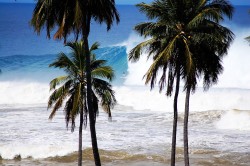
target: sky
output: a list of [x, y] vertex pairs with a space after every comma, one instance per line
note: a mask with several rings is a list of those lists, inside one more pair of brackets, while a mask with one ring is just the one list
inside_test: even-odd
[[[152, 0], [116, 0], [116, 3], [119, 4], [136, 4], [142, 2], [148, 3], [154, 1]], [[235, 5], [250, 5], [250, 0], [229, 0]], [[36, 1], [34, 0], [0, 0], [0, 2], [12, 2], [27, 3], [31, 3]]]

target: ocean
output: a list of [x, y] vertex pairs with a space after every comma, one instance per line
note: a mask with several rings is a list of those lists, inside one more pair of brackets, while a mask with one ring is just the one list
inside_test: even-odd
[[[55, 77], [63, 74], [63, 71], [47, 67], [57, 56], [61, 52], [69, 53], [68, 49], [63, 46], [63, 41], [47, 40], [44, 30], [39, 37], [30, 26], [29, 22], [35, 4], [17, 4], [0, 3], [0, 116], [0, 165], [14, 165], [31, 166], [58, 165], [67, 166], [76, 165], [77, 161], [78, 139], [78, 122], [74, 133], [66, 129], [63, 111], [59, 111], [53, 120], [47, 120], [51, 111], [46, 109], [49, 94], [49, 81]], [[167, 98], [164, 93], [159, 93], [157, 87], [151, 91], [149, 86], [144, 85], [143, 76], [152, 61], [146, 59], [146, 55], [137, 63], [130, 63], [127, 59], [128, 52], [138, 43], [144, 40], [133, 31], [133, 26], [140, 22], [147, 21], [146, 17], [138, 11], [136, 7], [128, 5], [117, 6], [122, 20], [119, 25], [114, 25], [110, 31], [106, 33], [106, 27], [95, 23], [91, 23], [90, 43], [97, 41], [101, 43], [101, 47], [96, 53], [98, 58], [107, 60], [109, 64], [115, 69], [116, 75], [113, 85], [118, 103], [112, 111], [113, 119], [110, 123], [106, 114], [100, 111], [100, 115], [97, 119], [97, 132], [98, 144], [103, 165], [110, 166], [118, 165], [123, 166], [162, 166], [170, 163], [173, 108], [173, 98]], [[232, 21], [226, 20], [222, 23], [235, 33], [235, 39], [227, 56], [223, 59], [224, 71], [219, 78], [219, 82], [208, 91], [204, 92], [201, 86], [191, 95], [190, 104], [189, 138], [190, 156], [191, 164], [197, 166], [234, 166], [250, 166], [250, 64], [250, 45], [243, 39], [250, 35], [250, 16], [248, 12], [250, 6], [235, 6], [236, 10]], [[181, 92], [179, 102], [179, 113], [177, 139], [177, 165], [183, 165], [183, 142], [182, 135], [184, 103], [185, 94]], [[84, 165], [93, 165], [93, 159], [90, 140], [89, 127], [83, 133], [83, 153]]]

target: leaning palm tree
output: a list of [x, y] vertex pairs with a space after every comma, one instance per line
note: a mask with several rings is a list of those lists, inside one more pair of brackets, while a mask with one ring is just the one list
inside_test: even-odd
[[149, 19], [154, 20], [151, 22], [141, 23], [134, 28], [144, 37], [151, 37], [150, 39], [137, 45], [130, 53], [130, 59], [135, 61], [139, 59], [143, 49], [149, 52], [149, 56], [153, 57], [154, 61], [145, 75], [147, 83], [151, 82], [151, 89], [157, 81], [157, 74], [159, 70], [163, 70], [162, 75], [159, 81], [160, 91], [166, 84], [167, 88], [167, 96], [172, 94], [174, 78], [176, 81], [176, 85], [174, 101], [174, 116], [172, 142], [171, 165], [175, 165], [176, 132], [177, 126], [177, 104], [179, 88], [180, 78], [184, 80], [186, 93], [186, 97], [184, 125], [184, 148], [185, 166], [189, 165], [188, 146], [188, 120], [189, 104], [190, 90], [194, 91], [197, 83], [197, 78], [203, 76], [204, 84], [204, 88], [208, 89], [210, 85], [217, 82], [218, 76], [222, 70], [221, 59], [226, 54], [233, 37], [232, 32], [219, 24], [219, 21], [223, 19], [224, 14], [230, 18], [232, 15], [232, 6], [223, 0], [215, 0], [211, 1], [203, 0], [178, 0], [174, 1], [170, 0], [157, 0], [150, 4], [142, 3], [138, 5], [141, 11], [145, 13]]
[[[66, 75], [57, 77], [50, 82], [50, 90], [53, 91], [49, 99], [48, 104], [48, 108], [52, 108], [51, 115], [50, 113], [49, 119], [53, 118], [58, 110], [64, 105], [64, 110], [67, 129], [70, 123], [71, 125], [71, 131], [73, 132], [75, 128], [75, 120], [78, 114], [80, 115], [79, 134], [79, 142], [78, 165], [81, 166], [82, 164], [82, 132], [83, 126], [86, 127], [87, 123], [87, 115], [89, 111], [86, 104], [87, 91], [86, 76], [86, 60], [85, 55], [85, 51], [83, 48], [84, 42], [77, 43], [67, 43], [66, 46], [70, 47], [72, 52], [69, 57], [63, 53], [59, 54], [58, 58], [49, 66], [65, 70]], [[111, 67], [105, 66], [106, 60], [96, 60], [95, 55], [93, 52], [94, 50], [98, 49], [99, 43], [94, 43], [90, 49], [90, 53], [91, 61], [90, 68], [92, 76], [92, 84], [91, 93], [92, 97], [93, 109], [95, 117], [98, 113], [100, 103], [104, 111], [108, 113], [109, 118], [111, 118], [111, 108], [115, 105], [116, 101], [113, 90], [111, 85], [108, 81], [112, 80], [114, 76], [114, 73]], [[65, 105], [62, 104], [65, 102]]]
[[91, 90], [92, 85], [91, 84], [90, 59], [89, 47], [88, 38], [90, 33], [91, 27], [91, 21], [93, 20], [99, 23], [105, 23], [108, 31], [110, 29], [114, 21], [119, 22], [119, 16], [115, 6], [115, 0], [81, 0], [83, 1], [75, 0], [71, 1], [65, 0], [38, 0], [35, 7], [31, 21], [31, 25], [34, 27], [35, 31], [39, 34], [44, 27], [47, 33], [47, 37], [50, 38], [52, 30], [57, 29], [54, 35], [54, 39], [64, 39], [65, 44], [68, 36], [73, 33], [76, 41], [79, 39], [79, 35], [81, 35], [81, 40], [85, 42], [83, 46], [85, 51], [86, 61], [87, 92], [87, 104], [89, 112], [90, 128], [92, 144], [93, 152], [96, 166], [100, 166], [101, 164], [98, 148], [96, 135], [95, 122], [95, 116], [93, 110]]

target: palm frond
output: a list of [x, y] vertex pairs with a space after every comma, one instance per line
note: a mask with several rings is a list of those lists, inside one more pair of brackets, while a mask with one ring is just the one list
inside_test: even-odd
[[208, 8], [201, 11], [201, 12], [196, 15], [195, 16], [188, 24], [187, 26], [189, 29], [193, 29], [191, 28], [196, 27], [200, 25], [204, 22], [204, 20], [208, 19], [212, 20], [216, 22], [218, 22], [223, 18], [221, 14], [217, 11], [212, 8]]
[[72, 108], [73, 109], [74, 98], [74, 94], [72, 94], [69, 98], [65, 104], [64, 111], [66, 124], [67, 130], [70, 122], [71, 122], [71, 130], [73, 133], [75, 126], [75, 115], [74, 117], [71, 113]]
[[49, 67], [62, 68], [70, 69], [75, 70], [76, 70], [77, 67], [75, 65], [67, 55], [63, 53], [60, 53], [55, 61], [49, 65]]
[[134, 28], [134, 30], [138, 32], [141, 36], [148, 37], [146, 36], [151, 36], [151, 31], [153, 31], [156, 27], [157, 26], [156, 23], [152, 22], [145, 22], [143, 23], [137, 24]]
[[107, 79], [110, 81], [112, 81], [114, 77], [114, 70], [109, 66], [101, 66], [103, 67], [99, 67], [91, 71], [91, 75], [94, 77], [100, 78]]
[[[145, 82], [147, 85], [150, 81], [150, 80], [154, 80], [158, 76], [156, 75], [158, 70], [157, 68], [160, 66], [163, 66], [160, 64], [168, 63], [169, 60], [174, 53], [175, 48], [175, 44], [176, 44], [178, 37], [179, 39], [179, 34], [177, 34], [165, 48], [158, 54], [154, 60], [153, 64], [150, 67], [145, 75], [146, 76], [146, 80]], [[151, 87], [153, 87], [154, 83], [151, 82]]]
[[193, 71], [193, 64], [194, 66], [193, 61], [192, 54], [190, 50], [189, 46], [186, 40], [187, 39], [183, 39], [183, 41], [185, 45], [185, 49], [186, 61], [187, 59], [186, 64], [187, 73], [188, 75], [191, 71], [192, 69]]
[[96, 1], [89, 0], [83, 2], [76, 0], [72, 1], [64, 0], [59, 1], [53, 0], [38, 0], [36, 4], [30, 24], [34, 27], [35, 31], [39, 34], [44, 27], [47, 33], [47, 37], [50, 38], [50, 33], [55, 31], [54, 39], [64, 39], [64, 43], [66, 43], [68, 37], [71, 33], [75, 34], [76, 42], [80, 34], [89, 36], [88, 35], [90, 31], [90, 27], [91, 19], [93, 19], [99, 23], [106, 23], [108, 31], [110, 29], [114, 21], [118, 22], [120, 21], [118, 12], [116, 8], [114, 0], [94, 0]]
[[56, 88], [56, 86], [61, 84], [62, 83], [67, 82], [65, 81], [69, 80], [69, 76], [60, 76], [58, 77], [53, 79], [50, 83], [50, 91]]
[[100, 47], [100, 43], [96, 42], [93, 44], [92, 45], [90, 48], [90, 52], [92, 52], [96, 50]]
[[144, 3], [145, 2], [136, 5], [142, 13], [145, 13], [148, 18], [151, 19], [157, 18], [158, 16], [162, 14], [158, 4], [160, 3], [160, 1], [156, 1], [156, 2], [152, 4], [148, 4]]
[[105, 65], [107, 62], [106, 60], [101, 60], [91, 59], [91, 65], [90, 63], [91, 67], [90, 65], [91, 69], [92, 70], [93, 70], [100, 67]]
[[111, 118], [111, 109], [116, 103], [115, 93], [112, 89], [112, 85], [107, 82], [103, 80], [96, 78], [94, 79], [93, 80], [93, 84], [95, 93], [100, 97], [101, 101], [101, 105], [104, 111], [108, 114], [109, 118]]
[[212, 2], [208, 4], [207, 5], [208, 8], [212, 8], [219, 11], [222, 14], [220, 15], [224, 15], [226, 16], [230, 19], [232, 19], [233, 14], [234, 10], [234, 8], [230, 3], [228, 0], [212, 0], [214, 1], [210, 1]]
[[49, 116], [50, 121], [52, 118], [53, 120], [53, 118], [55, 115], [58, 109], [62, 106], [64, 98], [63, 96], [60, 96], [60, 98], [58, 98], [54, 105], [52, 110]]
[[[204, 87], [208, 87], [212, 84], [217, 82], [218, 76], [222, 70], [221, 60], [227, 53], [228, 49], [234, 38], [234, 34], [227, 28], [219, 24], [225, 17], [232, 18], [233, 8], [231, 4], [225, 0], [185, 0], [187, 1], [179, 0], [175, 1], [169, 0], [156, 0], [150, 4], [142, 3], [136, 6], [149, 18], [148, 22], [141, 23], [135, 26], [135, 30], [143, 37], [151, 37], [152, 41], [145, 41], [137, 45], [129, 54], [129, 60], [136, 62], [140, 57], [143, 51], [147, 52], [149, 58], [152, 54], [154, 61], [144, 76], [146, 79], [145, 83], [151, 85], [152, 89], [156, 83], [159, 71], [163, 71], [158, 83], [161, 92], [166, 85], [167, 88], [167, 95], [171, 95], [175, 78], [178, 72], [185, 83], [184, 89], [189, 87], [194, 91], [198, 80], [201, 76], [203, 79]], [[248, 40], [250, 41], [250, 36]]]
[[66, 83], [57, 89], [55, 89], [53, 93], [50, 96], [48, 102], [48, 108], [51, 108], [55, 102], [61, 98], [64, 99], [68, 94], [71, 87], [72, 81], [73, 80], [68, 80]]
[[94, 0], [89, 0], [89, 8], [87, 9], [91, 10], [91, 12], [93, 19], [99, 23], [103, 23], [104, 22], [107, 26], [107, 30], [110, 30], [111, 26], [112, 26], [114, 21], [116, 21], [116, 23], [119, 23], [120, 20], [118, 11], [116, 10], [115, 1], [113, 0], [98, 0], [92, 1]]
[[74, 92], [73, 105], [71, 112], [72, 115], [76, 115], [79, 114], [80, 108], [82, 107], [83, 103], [82, 99], [81, 95], [82, 97], [82, 91], [81, 93], [82, 86], [81, 84], [77, 84], [74, 88]]
[[128, 59], [129, 57], [129, 60], [134, 62], [138, 61], [144, 49], [153, 42], [156, 40], [154, 39], [150, 39], [148, 40], [143, 42], [139, 44], [134, 48], [130, 51], [129, 55]]

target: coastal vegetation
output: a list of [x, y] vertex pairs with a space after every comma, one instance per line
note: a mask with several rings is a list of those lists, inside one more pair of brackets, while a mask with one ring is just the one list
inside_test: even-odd
[[136, 62], [140, 57], [144, 50], [147, 52], [148, 56], [153, 58], [153, 63], [145, 74], [146, 84], [150, 84], [152, 90], [157, 82], [157, 73], [161, 70], [162, 74], [158, 82], [161, 93], [166, 85], [166, 95], [171, 97], [175, 82], [174, 111], [172, 142], [171, 165], [175, 165], [176, 141], [176, 136], [178, 113], [178, 108], [177, 106], [180, 82], [181, 78], [185, 84], [183, 89], [186, 93], [185, 105], [184, 126], [183, 133], [185, 166], [189, 166], [188, 139], [188, 127], [189, 105], [190, 93], [195, 91], [197, 85], [198, 79], [202, 79], [205, 91], [213, 84], [217, 83], [219, 74], [223, 71], [222, 59], [227, 53], [229, 47], [233, 39], [233, 33], [227, 28], [219, 24], [226, 18], [232, 19], [233, 7], [228, 1], [220, 0], [214, 0], [210, 1], [206, 0], [188, 0], [184, 1], [180, 0], [173, 1], [169, 0], [155, 0], [150, 4], [142, 3], [137, 5], [142, 13], [146, 15], [150, 21], [141, 23], [135, 26], [135, 30], [142, 36], [150, 38], [139, 44], [130, 52], [129, 59]]
[[[128, 5], [117, 5], [122, 17], [121, 26], [106, 34], [100, 28], [102, 23], [109, 30], [119, 19], [114, 0], [85, 0], [81, 1], [37, 0], [37, 4], [0, 3], [0, 35], [3, 39], [0, 43], [0, 67], [1, 101], [0, 114], [1, 120], [0, 165], [102, 165], [146, 165], [184, 165], [249, 165], [250, 140], [250, 123], [249, 102], [250, 86], [246, 83], [250, 81], [246, 74], [250, 68], [247, 64], [247, 55], [250, 51], [250, 24], [248, 12], [250, 6], [236, 6], [236, 12], [231, 23], [234, 7], [226, 0], [149, 0], [153, 3], [141, 3], [136, 6]], [[33, 18], [30, 23], [38, 34], [45, 36], [38, 38], [27, 25], [34, 8]], [[230, 56], [224, 59], [235, 36], [227, 26], [233, 29], [237, 37], [230, 51]], [[89, 41], [102, 41], [103, 49], [97, 42], [93, 44]], [[221, 83], [210, 91], [210, 87], [218, 82]], [[145, 58], [150, 59], [150, 64], [141, 61]], [[45, 35], [58, 41], [48, 41]], [[117, 97], [119, 105], [113, 110]], [[131, 62], [139, 62], [135, 65], [128, 62], [127, 55]], [[97, 120], [99, 112], [105, 115]], [[132, 26], [138, 34], [131, 33]], [[226, 73], [219, 77], [224, 67]], [[91, 131], [83, 132], [89, 126]], [[115, 71], [117, 79], [113, 83]], [[144, 73], [143, 85], [140, 83]], [[202, 90], [211, 92], [204, 94]], [[100, 146], [98, 150], [97, 139]], [[131, 51], [131, 46], [135, 46]]]
[[[66, 46], [70, 47], [71, 50], [70, 57], [63, 53], [59, 54], [58, 58], [49, 66], [61, 69], [65, 71], [66, 75], [57, 77], [50, 82], [50, 90], [53, 91], [49, 98], [48, 105], [48, 109], [52, 109], [51, 113], [49, 117], [51, 119], [55, 116], [56, 112], [62, 107], [64, 107], [64, 111], [66, 123], [67, 128], [71, 123], [71, 131], [73, 132], [75, 128], [75, 119], [80, 114], [79, 135], [78, 165], [81, 165], [82, 161], [82, 133], [83, 125], [86, 129], [87, 123], [87, 116], [89, 113], [87, 107], [87, 98], [86, 93], [87, 89], [86, 80], [86, 59], [84, 47], [83, 48], [84, 43], [81, 41], [77, 43], [67, 43]], [[94, 113], [95, 121], [99, 111], [99, 104], [101, 105], [103, 110], [108, 114], [109, 118], [111, 118], [111, 108], [115, 105], [116, 101], [112, 87], [110, 83], [114, 77], [114, 71], [110, 66], [106, 66], [106, 60], [97, 60], [95, 54], [92, 52], [98, 48], [99, 44], [94, 42], [90, 49], [90, 65], [92, 86], [91, 90], [93, 109]]]
[[[233, 14], [233, 7], [227, 0], [178, 0], [174, 1], [170, 0], [154, 0], [151, 4], [141, 3], [137, 5], [140, 11], [146, 15], [149, 21], [137, 24], [134, 28], [139, 34], [147, 39], [131, 50], [129, 54], [129, 61], [137, 62], [145, 51], [149, 58], [153, 58], [153, 62], [144, 76], [145, 80], [145, 84], [149, 84], [152, 90], [158, 83], [160, 92], [165, 91], [166, 96], [171, 96], [174, 92], [173, 110], [174, 114], [173, 121], [171, 155], [171, 165], [174, 166], [176, 158], [176, 137], [178, 122], [178, 99], [181, 81], [184, 83], [183, 90], [186, 94], [185, 102], [183, 135], [184, 147], [184, 154], [185, 166], [189, 166], [188, 128], [190, 95], [195, 92], [199, 79], [203, 82], [204, 90], [208, 90], [212, 85], [217, 83], [219, 74], [223, 71], [222, 59], [226, 54], [233, 40], [234, 34], [226, 27], [221, 24], [225, 17], [231, 19]], [[101, 164], [98, 148], [95, 128], [96, 116], [98, 112], [98, 96], [101, 100], [101, 104], [111, 119], [111, 113], [110, 109], [116, 102], [114, 94], [110, 84], [104, 80], [98, 79], [101, 77], [111, 81], [113, 77], [113, 72], [111, 68], [107, 66], [101, 66], [106, 62], [102, 60], [96, 60], [95, 56], [92, 52], [100, 46], [96, 43], [90, 48], [88, 39], [91, 29], [91, 20], [106, 24], [109, 31], [114, 21], [119, 22], [119, 16], [115, 6], [115, 0], [91, 0], [69, 2], [64, 0], [60, 1], [38, 0], [34, 10], [33, 17], [31, 23], [38, 35], [45, 26], [47, 37], [51, 37], [50, 33], [56, 29], [53, 39], [63, 39], [65, 44], [72, 33], [76, 43], [66, 43], [73, 51], [70, 58], [62, 52], [55, 62], [50, 65], [55, 67], [64, 69], [68, 75], [55, 78], [50, 84], [50, 90], [54, 90], [49, 99], [48, 108], [53, 108], [49, 118], [52, 119], [59, 108], [63, 106], [63, 101], [66, 101], [64, 108], [66, 122], [67, 126], [71, 123], [71, 130], [74, 131], [76, 115], [80, 115], [79, 139], [79, 150], [78, 165], [82, 164], [82, 130], [87, 124], [87, 115], [89, 115], [89, 120], [93, 152], [95, 161], [95, 165], [100, 166]]]
[[47, 37], [50, 38], [51, 36], [50, 34], [52, 30], [57, 29], [54, 35], [54, 39], [64, 39], [64, 43], [66, 43], [67, 39], [70, 34], [74, 34], [75, 41], [78, 41], [80, 35], [83, 42], [84, 55], [86, 68], [86, 78], [87, 90], [86, 94], [87, 98], [87, 107], [89, 114], [89, 121], [93, 152], [96, 166], [100, 166], [101, 164], [96, 135], [95, 122], [94, 106], [91, 101], [93, 101], [91, 88], [92, 88], [91, 76], [90, 63], [90, 58], [89, 43], [88, 38], [90, 33], [91, 27], [91, 21], [93, 20], [100, 24], [104, 22], [107, 26], [107, 30], [110, 30], [111, 26], [112, 26], [114, 21], [119, 22], [119, 15], [116, 9], [115, 2], [114, 0], [88, 0], [80, 1], [76, 0], [72, 1], [62, 0], [38, 0], [35, 6], [31, 23], [37, 33], [40, 34], [42, 28], [45, 28], [47, 32]]

